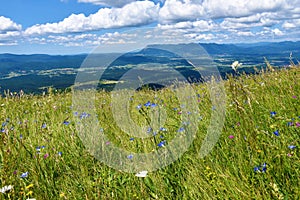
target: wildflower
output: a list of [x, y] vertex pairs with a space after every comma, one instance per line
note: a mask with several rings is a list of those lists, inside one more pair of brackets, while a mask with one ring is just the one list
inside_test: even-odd
[[254, 167], [254, 172], [259, 172], [259, 170], [260, 172], [259, 167]]
[[287, 156], [290, 157], [293, 155], [290, 153], [288, 153]]
[[2, 127], [5, 127], [7, 124], [7, 122], [3, 122], [2, 125]]
[[133, 141], [134, 141], [134, 138], [131, 138], [128, 140]]
[[296, 148], [297, 147], [293, 145], [289, 145], [288, 148], [292, 150]]
[[43, 156], [45, 160], [47, 158], [49, 157], [49, 154], [47, 153]]
[[135, 175], [135, 176], [144, 178], [145, 177], [147, 176], [148, 171], [142, 171], [136, 174]]
[[61, 156], [62, 156], [62, 152], [58, 152], [58, 155]]
[[265, 163], [261, 166], [262, 170], [260, 171], [265, 172], [266, 172], [267, 167], [266, 169], [266, 163]]
[[147, 130], [147, 133], [149, 133], [153, 130], [152, 129], [150, 126]]
[[133, 157], [133, 155], [131, 154], [127, 156], [128, 159], [132, 159]]
[[142, 108], [142, 105], [140, 104], [137, 106], [136, 107], [138, 110]]
[[0, 187], [0, 192], [3, 193], [4, 193], [12, 189], [14, 187], [11, 185], [7, 185], [9, 186], [5, 186], [1, 188]]
[[277, 113], [275, 111], [271, 111], [270, 113], [271, 117], [274, 117]]
[[166, 142], [167, 141], [162, 141], [156, 146], [160, 147], [164, 147]]
[[229, 135], [228, 137], [229, 139], [233, 139], [235, 137], [233, 135]]
[[298, 97], [294, 95], [294, 96], [291, 97], [294, 99], [296, 99]]
[[31, 185], [26, 186], [26, 189], [28, 189], [34, 186], [34, 184], [29, 184]]
[[23, 135], [21, 133], [19, 137], [21, 138], [19, 139], [23, 139]]
[[179, 128], [177, 132], [183, 132], [184, 130], [184, 128], [182, 127], [180, 128]]
[[46, 126], [47, 128], [46, 123], [43, 123], [41, 128], [46, 128]]
[[235, 71], [238, 70], [236, 69], [242, 65], [243, 64], [238, 62], [240, 61], [235, 61], [231, 64], [231, 68]]
[[153, 103], [151, 104], [151, 108], [153, 108], [157, 106], [157, 104]]
[[300, 127], [300, 122], [296, 122], [296, 126], [297, 128]]
[[166, 128], [161, 127], [160, 130], [161, 131], [167, 131]]
[[30, 172], [25, 172], [23, 173], [22, 173], [20, 177], [23, 178], [27, 178], [29, 173]]
[[149, 100], [148, 102], [143, 105], [147, 107], [151, 106], [151, 104]]
[[287, 126], [293, 126], [294, 125], [293, 122], [289, 122], [288, 121]]
[[69, 125], [70, 123], [70, 122], [65, 120], [63, 123], [65, 125]]
[[108, 141], [104, 144], [109, 145], [110, 143], [110, 141]]
[[277, 130], [273, 132], [276, 136], [279, 136], [279, 131]]
[[80, 114], [82, 115], [79, 116], [80, 119], [84, 119], [89, 117], [91, 115], [85, 112], [84, 112]]

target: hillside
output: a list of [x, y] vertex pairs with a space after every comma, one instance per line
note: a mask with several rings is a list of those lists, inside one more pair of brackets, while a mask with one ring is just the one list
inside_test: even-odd
[[[195, 93], [191, 93], [187, 90], [181, 90], [180, 95], [197, 106], [197, 110], [188, 110], [190, 105], [183, 105], [172, 89], [166, 88], [158, 91], [142, 90], [135, 93], [128, 98], [128, 104], [120, 104], [120, 109], [115, 108], [109, 92], [100, 91], [95, 94], [95, 107], [99, 124], [98, 135], [84, 135], [76, 129], [78, 124], [85, 124], [91, 117], [90, 113], [82, 111], [90, 109], [90, 106], [80, 108], [72, 107], [72, 92], [56, 93], [50, 89], [45, 95], [37, 95], [15, 94], [0, 98], [1, 141], [0, 146], [0, 190], [0, 199], [25, 199], [29, 198], [44, 199], [254, 199], [297, 199], [300, 195], [300, 142], [299, 138], [300, 122], [300, 66], [293, 66], [288, 69], [273, 70], [269, 65], [269, 69], [257, 75], [242, 75], [238, 77], [231, 77], [223, 82], [226, 94], [226, 116], [222, 132], [211, 152], [202, 159], [199, 154], [213, 114], [220, 111], [218, 105], [213, 105], [210, 99], [209, 84], [193, 84], [192, 89]], [[179, 135], [184, 143], [185, 139], [189, 134], [189, 122], [198, 127], [189, 149], [171, 164], [156, 171], [149, 171], [145, 178], [136, 177], [134, 173], [125, 173], [109, 167], [89, 154], [90, 149], [83, 145], [86, 139], [96, 141], [105, 133], [107, 140], [99, 147], [108, 148], [113, 145], [133, 153], [123, 158], [129, 163], [134, 164], [135, 153], [152, 152], [168, 149], [174, 139]], [[144, 139], [124, 133], [115, 118], [119, 116], [126, 120], [128, 116], [120, 111], [128, 105], [129, 113], [135, 124], [150, 128], [148, 132], [149, 137]], [[167, 115], [158, 131], [155, 131], [155, 125], [148, 121], [153, 115], [157, 120], [156, 109], [163, 110]], [[193, 121], [182, 122], [184, 116]], [[101, 148], [97, 148], [93, 153], [101, 152]], [[116, 158], [107, 156], [108, 161]], [[152, 167], [145, 164], [145, 170]], [[160, 161], [164, 162], [164, 157], [160, 157]], [[80, 136], [86, 138], [81, 141]]]

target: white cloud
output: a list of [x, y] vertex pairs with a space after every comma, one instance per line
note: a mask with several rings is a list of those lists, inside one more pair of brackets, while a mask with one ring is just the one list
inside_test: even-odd
[[22, 26], [14, 22], [10, 19], [3, 16], [0, 16], [0, 34], [3, 33], [13, 31], [20, 31], [22, 28]]
[[132, 2], [137, 1], [135, 0], [78, 0], [79, 3], [91, 3], [96, 5], [100, 5], [116, 7], [123, 7], [123, 6]]
[[193, 30], [194, 31], [201, 32], [212, 31], [215, 27], [216, 26], [212, 20], [199, 20], [195, 21], [188, 21], [180, 22], [173, 24], [169, 24], [163, 25], [165, 24], [159, 24], [158, 27], [164, 30], [169, 29], [183, 29], [187, 31]]
[[203, 6], [200, 4], [193, 3], [192, 1], [188, 0], [180, 1], [182, 0], [166, 0], [163, 7], [160, 10], [159, 15], [159, 19], [161, 23], [170, 23], [184, 21], [191, 20], [195, 20], [201, 17], [205, 14]]
[[86, 16], [83, 14], [73, 14], [61, 21], [57, 23], [49, 23], [40, 25], [38, 24], [28, 28], [24, 31], [25, 35], [41, 34], [54, 33], [66, 33], [90, 31], [103, 29], [124, 27], [141, 25], [148, 24], [154, 21], [158, 18], [159, 5], [154, 4], [153, 2], [147, 1], [137, 1], [126, 5], [121, 8], [104, 8], [100, 9], [97, 13]]
[[291, 20], [285, 21], [282, 25], [282, 27], [286, 29], [296, 28], [300, 28], [300, 19], [293, 19], [295, 20]]
[[21, 35], [20, 32], [22, 28], [22, 26], [14, 22], [9, 18], [3, 17], [5, 16], [0, 16], [0, 46], [17, 45], [18, 43], [17, 38]]

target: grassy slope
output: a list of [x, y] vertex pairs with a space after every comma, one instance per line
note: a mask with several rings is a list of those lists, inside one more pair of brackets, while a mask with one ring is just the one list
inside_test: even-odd
[[[14, 185], [13, 190], [0, 195], [0, 199], [24, 199], [28, 198], [45, 199], [144, 199], [152, 198], [167, 199], [297, 199], [300, 195], [299, 129], [300, 115], [299, 105], [300, 97], [300, 70], [298, 66], [290, 70], [284, 70], [273, 72], [267, 72], [254, 76], [243, 76], [225, 81], [227, 100], [227, 110], [226, 119], [222, 134], [217, 144], [209, 155], [203, 159], [199, 158], [199, 152], [210, 118], [211, 102], [205, 85], [193, 86], [199, 95], [198, 103], [202, 118], [199, 122], [199, 130], [191, 148], [179, 159], [169, 166], [154, 172], [149, 173], [146, 178], [139, 178], [131, 174], [120, 172], [108, 167], [89, 155], [77, 135], [71, 107], [72, 93], [50, 94], [43, 96], [24, 96], [20, 98], [13, 97], [0, 99], [0, 122], [7, 122], [2, 125], [0, 149], [0, 187], [7, 185]], [[136, 139], [130, 142], [130, 136], [122, 133], [114, 123], [111, 111], [109, 93], [99, 92], [96, 104], [98, 109], [99, 119], [103, 123], [103, 128], [109, 135], [111, 142], [133, 151], [148, 151], [158, 149], [159, 134], [148, 141], [143, 141]], [[139, 124], [146, 124], [145, 120], [135, 108], [139, 103], [144, 104], [149, 100], [157, 103], [157, 97], [163, 101], [169, 117], [166, 127], [169, 131], [164, 134], [165, 140], [170, 141], [180, 125], [176, 124], [180, 117], [177, 111], [173, 111], [176, 106], [180, 111], [180, 106], [170, 89], [165, 89], [157, 93], [153, 92], [140, 91], [133, 98], [131, 103], [132, 117]], [[261, 165], [267, 163], [266, 173], [254, 172], [254, 167]], [[23, 172], [29, 172], [28, 178], [19, 178]], [[36, 147], [45, 145], [38, 155]], [[297, 146], [294, 150], [288, 149], [289, 144]], [[277, 111], [275, 116], [270, 115], [270, 111]], [[274, 134], [275, 130], [279, 130], [279, 137]], [[67, 125], [63, 124], [64, 120], [71, 123]], [[42, 127], [45, 122], [46, 127]], [[234, 138], [230, 139], [231, 134]]]

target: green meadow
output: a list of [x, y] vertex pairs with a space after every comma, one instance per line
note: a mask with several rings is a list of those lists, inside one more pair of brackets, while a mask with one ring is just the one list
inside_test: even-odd
[[[105, 134], [107, 138], [105, 145], [113, 145], [134, 153], [152, 152], [167, 148], [174, 138], [180, 133], [184, 139], [190, 129], [180, 122], [184, 114], [192, 114], [197, 131], [190, 146], [181, 156], [172, 163], [155, 171], [149, 171], [146, 177], [139, 177], [134, 173], [128, 173], [108, 166], [103, 162], [91, 155], [81, 139], [77, 124], [89, 119], [89, 113], [79, 112], [72, 106], [72, 92], [57, 92], [51, 89], [43, 95], [36, 95], [13, 93], [0, 98], [0, 190], [0, 199], [35, 199], [39, 200], [60, 199], [252, 199], [298, 199], [300, 195], [300, 83], [300, 66], [292, 66], [288, 69], [274, 70], [271, 66], [266, 70], [254, 75], [242, 75], [235, 77], [231, 76], [223, 82], [226, 93], [226, 114], [220, 137], [208, 155], [204, 157], [199, 156], [213, 112], [218, 112], [210, 97], [209, 83], [191, 85], [195, 95], [183, 90], [180, 96], [192, 98], [199, 111], [187, 110], [170, 87], [155, 91], [145, 88], [133, 94], [127, 102], [131, 118], [138, 126], [148, 127], [149, 138], [144, 139], [128, 135], [119, 127], [113, 114], [119, 111], [113, 109], [110, 92], [100, 91], [96, 92], [94, 102], [99, 124], [99, 134]], [[163, 124], [153, 124], [148, 120], [155, 115], [154, 109], [162, 109], [167, 114]], [[131, 155], [124, 158], [134, 162]]]

